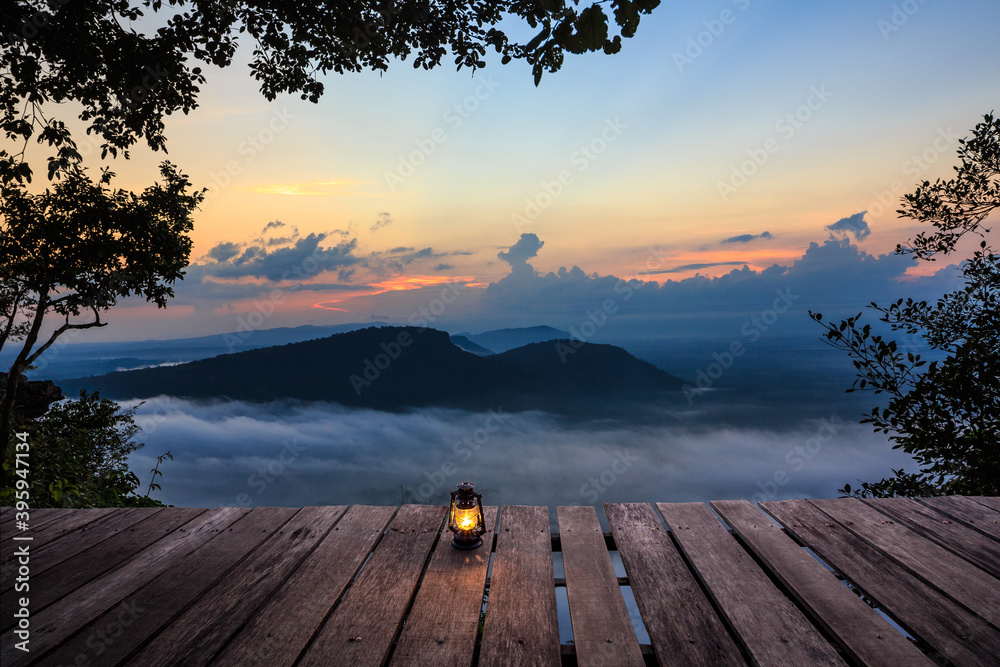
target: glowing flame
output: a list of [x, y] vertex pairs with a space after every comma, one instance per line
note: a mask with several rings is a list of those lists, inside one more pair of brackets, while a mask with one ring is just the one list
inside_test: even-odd
[[476, 527], [478, 515], [476, 508], [472, 508], [468, 509], [455, 509], [455, 518], [456, 524], [460, 530], [470, 530]]

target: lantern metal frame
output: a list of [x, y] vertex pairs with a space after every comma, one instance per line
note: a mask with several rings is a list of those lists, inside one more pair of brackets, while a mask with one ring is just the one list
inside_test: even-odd
[[[450, 492], [451, 498], [448, 519], [448, 527], [455, 535], [452, 542], [452, 546], [458, 549], [467, 550], [475, 549], [483, 545], [482, 535], [486, 532], [485, 520], [482, 504], [482, 494], [475, 492], [472, 482], [463, 482], [458, 485], [458, 488]], [[476, 524], [470, 528], [463, 528], [458, 525], [456, 519], [456, 510], [470, 510], [476, 507]]]

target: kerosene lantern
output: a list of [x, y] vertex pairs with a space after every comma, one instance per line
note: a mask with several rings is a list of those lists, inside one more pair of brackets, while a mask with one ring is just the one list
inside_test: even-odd
[[486, 532], [485, 521], [482, 508], [482, 494], [476, 493], [472, 482], [461, 482], [455, 490], [451, 491], [451, 500], [449, 514], [449, 529], [456, 534], [451, 544], [456, 548], [468, 550], [478, 548], [483, 544], [482, 535]]

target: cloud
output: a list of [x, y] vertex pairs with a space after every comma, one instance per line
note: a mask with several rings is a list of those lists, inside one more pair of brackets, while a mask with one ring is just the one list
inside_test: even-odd
[[[145, 447], [130, 458], [130, 465], [141, 476], [154, 466], [154, 456], [170, 448], [175, 458], [164, 466], [163, 491], [154, 496], [177, 506], [292, 506], [352, 504], [390, 504], [399, 501], [402, 486], [405, 501], [447, 504], [449, 490], [465, 478], [472, 478], [488, 504], [582, 505], [603, 502], [630, 502], [640, 498], [669, 502], [752, 497], [780, 470], [788, 476], [773, 498], [830, 497], [841, 484], [859, 479], [880, 479], [893, 467], [913, 468], [911, 460], [866, 426], [845, 423], [796, 469], [786, 458], [824, 431], [820, 418], [804, 418], [788, 425], [713, 423], [728, 405], [738, 407], [737, 400], [720, 401], [717, 410], [671, 412], [655, 423], [635, 424], [619, 421], [569, 422], [541, 412], [511, 413], [499, 428], [483, 429], [488, 414], [427, 408], [398, 414], [348, 409], [329, 404], [195, 402], [159, 397], [139, 406], [136, 420], [143, 428]], [[610, 468], [624, 451], [630, 466], [615, 465], [614, 481], [597, 492], [588, 484]], [[772, 406], [767, 415], [788, 406]]]
[[[376, 252], [363, 259], [362, 264], [374, 273], [380, 280], [403, 273], [413, 264], [428, 260], [436, 260], [451, 256], [472, 254], [467, 251], [453, 251], [435, 252], [432, 247], [427, 247], [417, 250], [411, 247], [396, 247], [385, 253]], [[438, 266], [454, 267], [445, 263]]]
[[759, 234], [744, 234], [730, 237], [721, 241], [722, 244], [741, 243], [746, 243], [758, 239], [762, 239], [769, 240], [774, 238], [772, 234], [768, 231], [765, 231]]
[[534, 276], [534, 268], [526, 261], [535, 257], [544, 244], [535, 233], [526, 233], [521, 235], [518, 241], [506, 250], [501, 250], [496, 257], [511, 266], [511, 274], [503, 280], [516, 280], [529, 279]]
[[216, 262], [226, 262], [240, 253], [240, 244], [229, 242], [222, 242], [213, 247], [207, 254], [208, 257]]
[[544, 242], [540, 241], [537, 235], [533, 233], [526, 233], [521, 235], [520, 239], [505, 251], [498, 252], [498, 258], [512, 266], [512, 267], [523, 263], [537, 256], [538, 251], [543, 247]]
[[370, 231], [374, 232], [393, 223], [393, 220], [389, 212], [385, 211], [378, 212], [378, 219], [370, 226]]
[[455, 268], [455, 266], [451, 264], [444, 263], [440, 263], [434, 267], [434, 271], [445, 271], [450, 270]]
[[[258, 242], [263, 243], [269, 246], [287, 245], [299, 238], [299, 232], [298, 228], [294, 226], [290, 226], [283, 222], [276, 220], [268, 223], [261, 232]], [[280, 236], [275, 234], [281, 234]]]
[[431, 247], [427, 247], [417, 251], [407, 253], [396, 258], [403, 266], [408, 265], [415, 261], [420, 259], [435, 258], [446, 256], [449, 253], [435, 253]]
[[866, 238], [871, 232], [869, 225], [864, 219], [866, 211], [863, 211], [841, 219], [825, 228], [831, 232], [831, 236], [838, 234], [849, 235], [853, 235], [856, 241], [860, 241]]
[[[801, 257], [785, 266], [776, 264], [761, 270], [744, 265], [717, 277], [698, 276], [660, 282], [588, 273], [576, 266], [542, 274], [522, 259], [541, 243], [536, 241], [511, 264], [511, 274], [489, 285], [470, 312], [449, 311], [448, 316], [462, 317], [454, 324], [468, 329], [531, 326], [543, 323], [567, 330], [597, 318], [603, 323], [593, 331], [597, 340], [659, 336], [727, 336], [742, 340], [743, 328], [754, 329], [753, 318], [760, 318], [782, 293], [795, 296], [785, 315], [756, 330], [762, 334], [766, 330], [776, 335], [808, 335], [818, 330], [808, 316], [808, 310], [823, 312], [828, 318], [854, 315], [872, 300], [883, 304], [906, 296], [931, 300], [956, 287], [958, 271], [950, 266], [931, 276], [900, 283], [912, 260], [892, 253], [878, 256], [864, 252], [849, 239], [830, 238], [821, 243], [811, 243]], [[700, 268], [695, 263], [677, 269], [689, 270]], [[614, 312], [606, 314], [607, 303]]]
[[723, 262], [697, 263], [684, 265], [665, 269], [649, 270], [639, 271], [637, 275], [650, 275], [661, 274], [680, 273], [718, 266], [737, 265], [744, 265], [748, 262], [740, 261], [725, 261]]
[[238, 253], [232, 253], [234, 244], [220, 244], [211, 250], [208, 256], [215, 261], [204, 268], [209, 275], [223, 278], [234, 278], [253, 277], [277, 281], [304, 279], [324, 272], [359, 263], [360, 259], [353, 254], [357, 247], [357, 239], [344, 240], [332, 246], [321, 245], [329, 237], [324, 233], [311, 233], [288, 246], [270, 249], [262, 245], [247, 245]]

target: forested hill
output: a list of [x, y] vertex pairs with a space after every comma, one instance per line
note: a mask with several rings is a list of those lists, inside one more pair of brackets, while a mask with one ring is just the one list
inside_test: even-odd
[[410, 327], [382, 327], [359, 330], [310, 341], [246, 351], [178, 365], [119, 372], [58, 382], [66, 393], [99, 389], [103, 396], [119, 400], [164, 395], [194, 398], [226, 398], [253, 401], [288, 399], [334, 401], [343, 405], [392, 410], [421, 406], [443, 406], [479, 409], [501, 406], [513, 410], [540, 409], [571, 409], [581, 401], [608, 400], [645, 401], [663, 393], [680, 390], [682, 381], [617, 347], [563, 340], [532, 344], [492, 356], [481, 357], [454, 346], [446, 332]]

